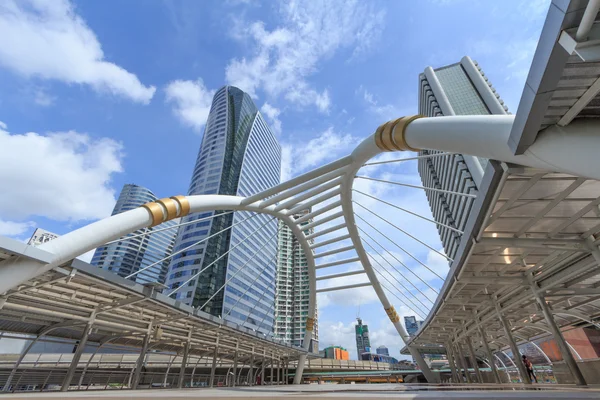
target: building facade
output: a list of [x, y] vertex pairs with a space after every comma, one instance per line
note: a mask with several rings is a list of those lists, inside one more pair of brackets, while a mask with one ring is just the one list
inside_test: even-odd
[[[429, 117], [463, 115], [507, 114], [507, 108], [477, 63], [465, 56], [458, 63], [435, 69], [428, 67], [419, 77], [419, 114]], [[422, 159], [418, 160], [418, 169], [424, 186], [432, 188], [467, 194], [477, 194], [488, 160], [468, 155], [455, 154]], [[425, 190], [435, 221], [463, 231], [473, 203], [473, 198]], [[438, 230], [446, 255], [452, 259], [456, 254], [461, 237], [459, 233], [438, 224]], [[438, 151], [422, 150], [419, 155], [438, 154]]]
[[[204, 311], [267, 334], [273, 333], [277, 244], [277, 221], [268, 215], [245, 212], [223, 213], [205, 212], [184, 217], [183, 222], [189, 224], [179, 229], [166, 283], [175, 293], [171, 296], [186, 304], [200, 308]], [[188, 195], [207, 195], [211, 194], [249, 196], [280, 183], [281, 147], [250, 97], [240, 89], [226, 85], [215, 93], [189, 188]]]
[[423, 321], [417, 320], [415, 316], [405, 316], [404, 318], [406, 330], [409, 336], [414, 336], [419, 329], [420, 327], [423, 323]]
[[363, 325], [361, 318], [357, 318], [357, 323], [355, 326], [355, 333], [357, 349], [357, 359], [360, 360], [362, 359], [362, 353], [370, 353], [371, 350], [370, 345], [370, 341], [369, 334], [368, 325]]
[[27, 244], [29, 245], [38, 246], [45, 243], [57, 238], [59, 235], [53, 233], [40, 228], [36, 228], [32, 235]]
[[[125, 277], [137, 272], [131, 279], [142, 284], [149, 283], [156, 283], [162, 286], [165, 281], [169, 260], [161, 261], [171, 254], [177, 230], [174, 226], [179, 223], [179, 219], [174, 219], [155, 227], [145, 228], [128, 235], [115, 242], [97, 248], [90, 264], [113, 272], [120, 276]], [[122, 190], [112, 213], [114, 215], [134, 209], [148, 202], [157, 201], [157, 196], [147, 188], [133, 184], [125, 184]], [[147, 235], [137, 236], [145, 233]]]
[[[286, 343], [296, 346], [302, 346], [308, 314], [310, 293], [309, 285], [308, 264], [305, 254], [292, 231], [283, 222], [279, 220], [276, 295], [276, 301], [274, 334]], [[312, 340], [308, 350], [317, 353], [318, 349], [318, 316], [316, 312]], [[292, 216], [297, 219], [311, 212], [310, 208]], [[313, 228], [305, 231], [306, 236], [312, 234]], [[304, 226], [312, 222], [311, 218], [300, 225]], [[308, 241], [312, 244], [312, 240]]]
[[376, 350], [376, 354], [378, 355], [389, 356], [389, 350], [386, 346], [382, 345], [383, 346], [379, 346]]
[[324, 358], [330, 359], [343, 360], [349, 360], [349, 352], [344, 348], [340, 346], [331, 346], [324, 349], [324, 353], [323, 354]]

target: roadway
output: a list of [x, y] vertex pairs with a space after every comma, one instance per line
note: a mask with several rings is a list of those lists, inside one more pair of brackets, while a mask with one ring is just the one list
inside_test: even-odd
[[[126, 393], [127, 399], [151, 399], [162, 400], [182, 398], [189, 399], [233, 399], [250, 398], [285, 399], [292, 398], [299, 400], [309, 399], [313, 400], [318, 397], [333, 398], [347, 398], [380, 399], [390, 398], [401, 399], [432, 399], [437, 398], [480, 399], [598, 399], [600, 395], [600, 388], [577, 388], [573, 386], [561, 385], [533, 385], [526, 388], [521, 385], [429, 385], [425, 384], [413, 385], [383, 384], [377, 385], [300, 385], [233, 388], [166, 390], [139, 390]], [[16, 400], [51, 399], [55, 398], [92, 400], [117, 399], [124, 398], [124, 393], [118, 390], [96, 392], [65, 392], [19, 394], [10, 398]]]

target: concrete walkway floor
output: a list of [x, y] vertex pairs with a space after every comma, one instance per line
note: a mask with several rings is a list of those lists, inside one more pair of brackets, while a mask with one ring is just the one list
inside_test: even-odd
[[[579, 387], [563, 385], [533, 385], [527, 388], [521, 385], [480, 385], [474, 384], [464, 385], [392, 384], [364, 384], [348, 385], [325, 384], [321, 385], [298, 385], [227, 388], [165, 389], [143, 390], [132, 391], [124, 390], [82, 391], [35, 393], [27, 393], [7, 394], [5, 398], [26, 400], [41, 399], [83, 399], [87, 400], [132, 399], [140, 400], [151, 399], [161, 400], [174, 399], [205, 399], [238, 400], [245, 398], [311, 400], [322, 398], [401, 399], [438, 399], [442, 398], [459, 399], [593, 399], [600, 399], [600, 387]], [[0, 400], [5, 396], [0, 395]]]

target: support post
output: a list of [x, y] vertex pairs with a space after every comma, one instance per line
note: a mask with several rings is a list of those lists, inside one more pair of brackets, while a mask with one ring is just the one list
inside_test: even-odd
[[187, 363], [189, 352], [191, 336], [191, 329], [188, 335], [188, 339], [185, 345], [183, 350], [182, 361], [181, 363], [179, 376], [178, 387], [180, 390], [183, 386], [184, 381], [185, 377], [185, 374]]
[[64, 392], [68, 390], [78, 364], [87, 342], [89, 334], [93, 326], [95, 315], [95, 311], [91, 317], [90, 321], [86, 325], [81, 339], [73, 357], [71, 364], [64, 379], [61, 387], [61, 391]]
[[254, 376], [254, 369], [255, 353], [254, 355], [255, 348], [256, 347], [252, 346], [252, 353], [250, 359], [250, 363], [249, 367], [248, 376], [249, 386], [253, 386], [255, 385]]
[[451, 343], [447, 343], [446, 346], [446, 350], [448, 362], [451, 370], [452, 380], [457, 383], [459, 383], [460, 382], [458, 373], [456, 367], [453, 353]]
[[539, 292], [539, 288], [536, 283], [531, 282], [532, 286], [531, 287], [537, 302], [544, 316], [546, 323], [550, 328], [563, 358], [573, 377], [577, 385], [585, 385], [587, 384], [576, 362], [560, 329], [557, 325], [555, 321], [549, 306], [546, 302], [544, 296]]
[[490, 366], [492, 370], [495, 382], [495, 383], [500, 384], [501, 380], [498, 370], [494, 361], [493, 355], [485, 337], [485, 333], [483, 329], [479, 323], [478, 330], [481, 337], [482, 343], [489, 361], [490, 362]]
[[265, 385], [265, 372], [266, 354], [266, 348], [267, 347], [263, 348], [263, 356], [261, 366], [261, 385]]
[[472, 383], [472, 382], [464, 354], [461, 346], [459, 342], [457, 340], [456, 345], [461, 365], [462, 364], [465, 377], [467, 383]]
[[519, 373], [521, 379], [524, 384], [531, 384], [531, 381], [523, 363], [520, 359], [520, 353], [517, 346], [510, 329], [506, 320], [502, 314], [500, 306], [495, 300], [492, 300], [496, 310], [497, 315], [502, 325], [513, 354], [514, 361], [513, 363], [517, 366]]
[[480, 383], [484, 383], [482, 374], [478, 367], [477, 360], [472, 343], [469, 337], [467, 337], [466, 340], [467, 345], [470, 355], [472, 364], [476, 374], [478, 382]]
[[218, 353], [218, 345], [219, 337], [217, 337], [217, 343], [213, 353], [213, 357], [210, 375], [210, 380], [209, 387], [214, 387], [214, 382], [216, 370], [217, 361]]
[[280, 376], [281, 362], [280, 358], [278, 358], [277, 363], [277, 377], [276, 382], [277, 380], [277, 385], [280, 385]]
[[239, 342], [239, 338], [236, 342], [236, 344], [234, 356], [233, 375], [233, 382], [232, 386], [235, 387], [237, 383], [237, 376], [238, 362]]
[[149, 345], [152, 332], [153, 323], [151, 322], [148, 327], [148, 329], [143, 341], [142, 348], [136, 364], [135, 371], [132, 383], [132, 388], [134, 391], [138, 387], [142, 369], [143, 369], [145, 360]]
[[274, 377], [274, 355], [272, 351], [271, 355], [270, 372], [270, 384], [273, 385]]

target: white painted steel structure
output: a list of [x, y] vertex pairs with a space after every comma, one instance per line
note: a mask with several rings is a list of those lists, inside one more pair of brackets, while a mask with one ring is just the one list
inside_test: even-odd
[[[8, 255], [0, 264], [0, 293], [9, 294], [32, 290], [51, 274], [80, 254], [135, 231], [192, 213], [222, 210], [245, 211], [269, 215], [280, 220], [293, 232], [306, 255], [310, 280], [310, 297], [304, 351], [297, 349], [298, 365], [294, 381], [300, 383], [315, 312], [316, 294], [321, 292], [372, 286], [400, 336], [430, 383], [438, 379], [425, 364], [421, 353], [447, 352], [464, 371], [464, 340], [478, 334], [482, 336], [481, 347], [490, 361], [493, 357], [488, 345], [501, 352], [508, 347], [517, 355], [517, 342], [542, 332], [554, 335], [576, 382], [584, 382], [572, 358], [555, 319], [561, 315], [596, 325], [600, 285], [597, 280], [600, 257], [596, 235], [600, 229], [598, 181], [600, 173], [597, 163], [600, 140], [598, 120], [572, 117], [588, 107], [575, 98], [560, 117], [544, 115], [549, 99], [539, 100], [551, 79], [557, 84], [562, 77], [553, 70], [542, 86], [539, 77], [555, 66], [550, 65], [540, 74], [535, 60], [517, 115], [449, 116], [430, 118], [409, 117], [388, 122], [367, 138], [348, 156], [250, 197], [207, 195], [164, 199], [86, 226], [38, 247], [24, 248], [22, 252]], [[379, 164], [379, 160], [369, 163], [372, 158], [389, 151], [415, 151], [424, 149], [465, 154], [500, 161], [490, 162], [476, 201], [477, 213], [467, 225], [448, 280], [432, 307], [422, 304], [428, 319], [415, 338], [409, 338], [386, 292], [390, 288], [378, 279], [385, 276], [373, 264], [364, 244], [374, 251], [373, 239], [357, 225], [362, 218], [356, 212], [354, 194], [357, 174], [363, 166]], [[554, 1], [548, 14], [562, 12], [566, 17], [560, 28], [573, 28], [587, 10], [582, 2], [567, 3]], [[538, 47], [538, 53], [554, 49], [544, 60], [551, 60], [560, 53], [562, 66], [575, 64], [569, 49], [562, 49], [558, 29], [552, 45]], [[528, 221], [517, 230], [494, 228], [515, 212], [515, 204], [527, 212]], [[484, 270], [508, 249], [518, 250], [505, 269], [491, 273]], [[359, 262], [360, 269], [317, 277], [316, 271]], [[550, 218], [563, 219], [556, 227], [540, 229], [531, 237], [528, 229]], [[479, 329], [493, 319], [503, 333], [485, 340], [486, 332]], [[363, 274], [369, 280], [359, 283], [334, 285], [340, 278]], [[471, 359], [481, 351], [479, 344], [466, 341]], [[549, 181], [539, 196], [527, 197], [527, 191]], [[84, 318], [91, 332], [98, 319], [95, 311]], [[544, 299], [559, 296], [561, 307], [550, 309]], [[574, 199], [568, 196], [584, 184], [590, 191]], [[309, 219], [314, 232], [306, 236], [302, 223]], [[293, 216], [307, 207], [313, 207], [310, 213], [296, 220]], [[530, 249], [541, 250], [535, 262], [529, 263]], [[591, 31], [584, 27], [578, 36], [592, 35], [597, 23], [592, 23]], [[344, 258], [333, 261], [319, 261], [325, 257], [344, 254]], [[549, 216], [556, 206], [565, 208], [562, 215]], [[531, 322], [519, 327], [518, 319], [528, 315]], [[332, 283], [318, 291], [316, 280]], [[545, 324], [539, 315], [531, 317], [532, 308], [541, 310]], [[522, 364], [513, 363], [526, 383]], [[454, 317], [444, 318], [440, 310], [453, 312]], [[579, 208], [572, 208], [571, 201], [586, 202]], [[11, 304], [9, 300], [1, 298], [0, 305]], [[385, 203], [422, 218], [409, 210]], [[530, 90], [539, 91], [528, 98]], [[30, 310], [26, 304], [20, 310]]]
[[[387, 149], [408, 150], [425, 148], [451, 152], [460, 152], [550, 171], [564, 172], [600, 180], [600, 172], [590, 160], [594, 160], [600, 144], [600, 136], [595, 134], [596, 123], [579, 120], [564, 128], [552, 127], [543, 132], [532, 146], [522, 155], [513, 155], [505, 145], [513, 123], [513, 116], [471, 116], [467, 117], [405, 118], [385, 124], [373, 135], [364, 140], [351, 155], [248, 198], [215, 195], [179, 197], [175, 199], [164, 199], [146, 208], [142, 207], [93, 223], [40, 246], [40, 249], [53, 255], [47, 262], [19, 257], [10, 258], [0, 263], [0, 292], [5, 292], [31, 281], [42, 274], [98, 246], [142, 228], [155, 225], [188, 212], [202, 212], [220, 210], [240, 210], [269, 214], [283, 221], [296, 236], [306, 255], [309, 266], [310, 283], [309, 326], [315, 313], [316, 283], [316, 269], [360, 261], [364, 271], [400, 336], [407, 342], [408, 337], [393, 306], [383, 289], [363, 245], [356, 223], [353, 202], [353, 184], [358, 170], [371, 159]], [[355, 256], [332, 263], [317, 264], [314, 259], [319, 257], [318, 247], [350, 239]], [[313, 227], [331, 221], [333, 214], [339, 222], [333, 226], [306, 236], [292, 215], [305, 207], [326, 203], [327, 206], [312, 212], [308, 217], [313, 219]], [[418, 351], [408, 347], [429, 381], [436, 381]], [[333, 239], [311, 245], [306, 241], [335, 231]], [[305, 355], [301, 355], [296, 380], [300, 380]], [[323, 217], [324, 208], [334, 213]], [[344, 274], [331, 276], [332, 281]], [[572, 158], [570, 154], [579, 154]]]

